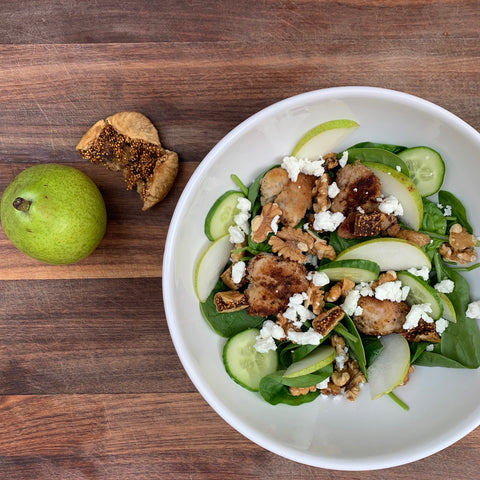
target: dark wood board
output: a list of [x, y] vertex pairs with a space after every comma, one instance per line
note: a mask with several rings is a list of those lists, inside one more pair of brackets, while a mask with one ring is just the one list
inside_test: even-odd
[[[31, 165], [53, 162], [77, 166], [98, 184], [107, 204], [108, 228], [100, 247], [86, 259], [72, 266], [51, 266], [35, 261], [16, 250], [0, 230], [0, 478], [17, 479], [175, 479], [301, 479], [398, 480], [408, 478], [444, 480], [477, 478], [480, 467], [480, 433], [478, 429], [443, 451], [412, 464], [373, 472], [345, 472], [324, 470], [288, 461], [250, 442], [222, 420], [196, 391], [177, 357], [168, 331], [162, 300], [162, 272], [163, 250], [170, 220], [181, 192], [204, 156], [233, 127], [266, 106], [293, 95], [320, 88], [347, 85], [365, 85], [389, 88], [420, 96], [448, 109], [480, 130], [480, 3], [476, 0], [454, 1], [374, 0], [316, 1], [275, 0], [202, 2], [195, 0], [74, 2], [70, 0], [4, 1], [0, 10], [0, 188], [2, 192], [18, 172]], [[139, 195], [125, 190], [121, 176], [85, 162], [74, 149], [84, 132], [99, 119], [122, 110], [136, 110], [148, 115], [159, 129], [163, 145], [180, 153], [180, 171], [174, 187], [163, 202], [148, 212], [142, 212]]]

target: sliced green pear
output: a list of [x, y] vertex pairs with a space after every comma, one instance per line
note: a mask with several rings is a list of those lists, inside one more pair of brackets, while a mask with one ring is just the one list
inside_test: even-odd
[[219, 277], [228, 261], [232, 246], [229, 237], [229, 233], [210, 244], [200, 257], [195, 270], [194, 279], [194, 284], [196, 295], [200, 302], [205, 302], [219, 279]]
[[402, 335], [394, 333], [380, 338], [383, 348], [381, 352], [372, 364], [368, 367], [367, 372], [368, 382], [372, 399], [376, 399], [384, 395], [389, 393], [402, 383], [408, 371], [410, 363], [410, 350], [408, 342]]
[[345, 260], [333, 261], [318, 268], [317, 271], [325, 273], [331, 281], [340, 281], [346, 278], [358, 283], [363, 282], [369, 282], [377, 280], [380, 270], [380, 268], [378, 264], [369, 260], [354, 259], [350, 260]]
[[406, 303], [411, 306], [417, 304], [430, 304], [432, 311], [430, 315], [435, 321], [442, 316], [443, 310], [443, 306], [438, 292], [421, 278], [407, 271], [402, 271], [397, 273], [397, 277], [401, 281], [403, 285], [408, 286], [410, 290], [406, 299]]
[[437, 292], [442, 303], [443, 307], [443, 312], [442, 317], [446, 320], [451, 322], [456, 323], [457, 319], [455, 309], [451, 301], [446, 294], [445, 294], [441, 292]]
[[358, 123], [352, 120], [346, 119], [340, 119], [321, 123], [310, 130], [302, 137], [293, 150], [292, 155], [298, 158], [303, 158], [315, 160], [324, 155], [331, 152], [356, 129], [360, 126]]
[[385, 196], [392, 195], [397, 198], [403, 208], [403, 215], [399, 216], [400, 220], [406, 225], [411, 228], [418, 231], [422, 225], [423, 215], [423, 203], [422, 198], [416, 186], [410, 178], [390, 166], [383, 164], [371, 162], [363, 162], [363, 164], [371, 170], [379, 179], [381, 183], [382, 192]]
[[417, 246], [410, 243], [406, 240], [387, 237], [369, 240], [352, 246], [343, 251], [337, 256], [336, 261], [350, 259], [360, 259], [369, 260], [378, 264], [380, 268], [380, 271], [395, 270], [395, 271], [426, 267], [431, 270], [431, 262], [429, 258], [422, 249]]
[[309, 374], [315, 372], [320, 369], [333, 362], [335, 358], [335, 349], [330, 345], [321, 345], [298, 362], [296, 362], [291, 364], [286, 370], [283, 376], [288, 378], [291, 377], [297, 377]]

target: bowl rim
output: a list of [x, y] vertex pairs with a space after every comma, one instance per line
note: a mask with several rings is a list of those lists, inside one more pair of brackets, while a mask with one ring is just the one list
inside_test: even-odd
[[448, 123], [452, 122], [460, 127], [480, 145], [480, 133], [458, 116], [433, 102], [405, 92], [380, 87], [362, 86], [340, 86], [319, 89], [298, 94], [278, 101], [260, 110], [243, 121], [227, 133], [207, 154], [198, 165], [186, 185], [178, 201], [171, 219], [165, 243], [162, 272], [162, 293], [168, 328], [177, 354], [183, 367], [195, 387], [204, 399], [223, 420], [252, 442], [284, 458], [307, 465], [327, 469], [347, 471], [367, 471], [395, 467], [423, 459], [448, 447], [467, 435], [480, 425], [480, 417], [466, 420], [461, 428], [457, 429], [454, 434], [432, 445], [426, 446], [417, 454], [403, 455], [385, 454], [379, 457], [369, 457], [365, 459], [339, 460], [306, 453], [289, 446], [279, 448], [278, 444], [253, 429], [231, 412], [197, 376], [191, 361], [185, 351], [185, 344], [174, 320], [174, 299], [169, 289], [173, 284], [175, 239], [181, 219], [181, 214], [194, 190], [195, 183], [210, 166], [220, 153], [236, 138], [264, 117], [298, 104], [305, 105], [323, 98], [366, 97], [376, 96], [393, 101], [400, 101], [408, 106], [416, 106], [434, 115], [439, 116]]

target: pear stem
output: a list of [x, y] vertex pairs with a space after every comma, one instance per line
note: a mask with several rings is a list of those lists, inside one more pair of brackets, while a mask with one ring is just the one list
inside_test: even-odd
[[24, 199], [20, 197], [17, 197], [13, 202], [13, 207], [18, 210], [20, 211], [27, 212], [29, 209], [32, 202]]

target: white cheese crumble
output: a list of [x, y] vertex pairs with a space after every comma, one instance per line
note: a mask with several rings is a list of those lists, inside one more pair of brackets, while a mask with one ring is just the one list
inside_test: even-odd
[[344, 168], [346, 165], [348, 161], [348, 151], [344, 151], [341, 158], [339, 160], [339, 164], [341, 168]]
[[307, 292], [303, 292], [292, 295], [289, 300], [288, 308], [286, 310], [283, 314], [284, 317], [292, 322], [295, 327], [301, 327], [305, 321], [314, 319], [316, 315], [303, 305], [304, 300], [308, 298]]
[[290, 329], [287, 333], [287, 339], [300, 345], [319, 345], [321, 340], [323, 336], [311, 328], [307, 332], [298, 332]]
[[435, 285], [434, 286], [435, 290], [439, 291], [438, 292], [447, 294], [453, 292], [455, 285], [453, 281], [449, 279], [445, 279]]
[[330, 283], [330, 280], [327, 274], [323, 272], [309, 272], [307, 275], [307, 279], [311, 281], [312, 281], [313, 285], [319, 287], [325, 286], [326, 285]]
[[371, 287], [369, 283], [365, 282], [361, 282], [355, 286], [355, 290], [359, 291], [361, 296], [374, 296], [374, 291]]
[[357, 305], [358, 301], [360, 298], [360, 291], [354, 289], [349, 291], [341, 307], [347, 315], [351, 316], [356, 315], [362, 315], [363, 309]]
[[401, 281], [394, 281], [386, 282], [376, 287], [375, 292], [375, 297], [379, 300], [389, 300], [393, 302], [399, 302], [404, 301], [407, 297], [411, 287], [405, 286], [402, 287]]
[[240, 213], [234, 216], [234, 225], [230, 226], [228, 230], [230, 237], [230, 242], [235, 244], [236, 243], [242, 243], [250, 230], [249, 221], [250, 216], [251, 202], [247, 198], [241, 197], [237, 200], [237, 204], [236, 206]]
[[396, 169], [398, 172], [401, 172], [401, 167], [402, 166], [398, 165], [397, 164]]
[[266, 320], [263, 324], [259, 334], [256, 338], [256, 342], [254, 346], [255, 350], [261, 353], [265, 353], [271, 350], [276, 350], [277, 347], [274, 338], [279, 340], [285, 337], [285, 333], [282, 327], [274, 322], [270, 320]]
[[429, 276], [430, 270], [425, 266], [419, 269], [413, 267], [409, 269], [408, 268], [408, 272], [423, 279], [423, 280], [427, 281], [429, 280]]
[[233, 264], [231, 273], [232, 275], [232, 279], [235, 284], [239, 284], [243, 278], [245, 274], [246, 269], [246, 265], [244, 261], [238, 261]]
[[395, 196], [390, 195], [380, 201], [379, 208], [380, 211], [386, 214], [392, 214], [396, 216], [402, 216], [404, 212], [403, 213], [403, 208], [401, 204]]
[[316, 385], [316, 387], [319, 391], [320, 390], [328, 388], [328, 384], [330, 380], [330, 377], [329, 377], [324, 380]]
[[324, 161], [323, 157], [318, 160], [312, 160], [300, 158], [297, 158], [293, 156], [287, 156], [283, 158], [281, 167], [287, 171], [289, 177], [292, 182], [296, 182], [300, 173], [303, 173], [308, 175], [321, 176], [325, 171], [324, 166]]
[[333, 213], [328, 210], [323, 212], [319, 212], [314, 215], [313, 229], [317, 231], [327, 231], [332, 232], [336, 230], [341, 223], [345, 220], [345, 216], [341, 212], [337, 212]]
[[441, 336], [442, 334], [448, 326], [449, 324], [449, 322], [443, 318], [439, 318], [435, 323], [436, 332]]
[[430, 304], [417, 304], [412, 306], [409, 312], [406, 316], [406, 320], [403, 326], [403, 329], [407, 330], [415, 328], [418, 326], [420, 320], [423, 319], [425, 322], [430, 323], [434, 321], [427, 313], [432, 313], [432, 309]]
[[469, 304], [466, 311], [466, 316], [472, 319], [480, 319], [480, 301], [476, 301], [469, 303]]
[[348, 353], [348, 347], [345, 347], [342, 351], [335, 356], [335, 358], [336, 368], [341, 371], [343, 369], [348, 358], [347, 351]]
[[425, 350], [429, 352], [432, 352], [434, 349], [434, 344], [429, 344], [426, 348]]
[[437, 203], [437, 206], [442, 212], [445, 217], [448, 217], [452, 215], [452, 209], [451, 205], [445, 205], [445, 206], [439, 203]]
[[335, 181], [333, 182], [328, 187], [328, 197], [332, 199], [336, 197], [340, 192], [340, 190], [336, 182]]
[[274, 234], [276, 234], [278, 231], [278, 223], [280, 219], [280, 217], [279, 215], [275, 215], [274, 218], [273, 218], [270, 226]]

